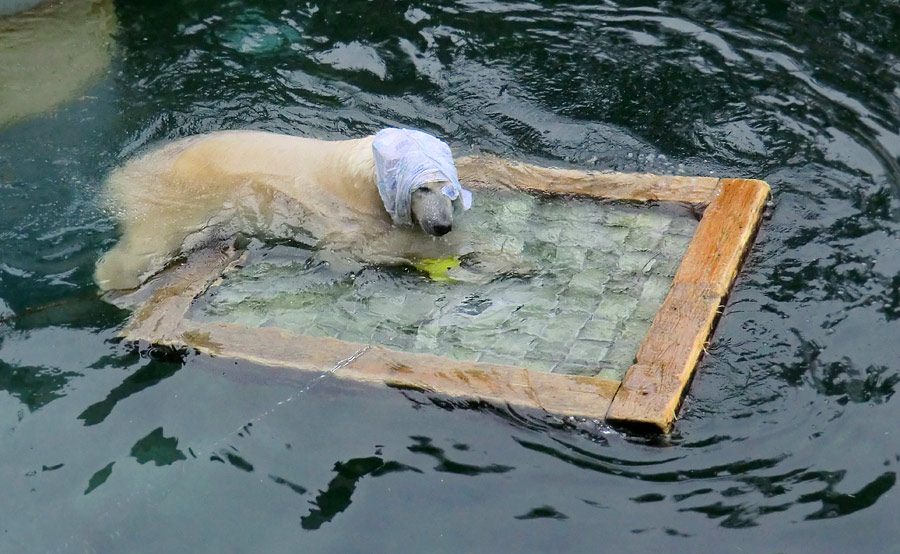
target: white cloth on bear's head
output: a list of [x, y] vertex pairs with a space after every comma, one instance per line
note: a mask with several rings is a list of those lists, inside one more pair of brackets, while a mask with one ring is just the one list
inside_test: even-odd
[[395, 224], [411, 225], [411, 196], [414, 191], [432, 182], [443, 181], [448, 182], [440, 191], [453, 201], [460, 197], [463, 209], [468, 210], [473, 202], [471, 192], [461, 187], [450, 149], [447, 144], [433, 136], [417, 130], [390, 128], [386, 128], [376, 134], [373, 144], [377, 186], [384, 205]]

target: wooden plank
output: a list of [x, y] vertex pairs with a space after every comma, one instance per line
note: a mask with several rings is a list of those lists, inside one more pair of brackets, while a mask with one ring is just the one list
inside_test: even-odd
[[603, 198], [642, 201], [655, 200], [707, 204], [714, 198], [719, 179], [712, 177], [690, 177], [594, 172], [586, 172], [577, 170], [540, 167], [524, 163], [483, 156], [458, 158], [456, 163], [460, 179], [464, 184], [476, 187], [499, 187], [516, 188], [548, 194], [569, 194]]
[[603, 419], [619, 382], [595, 378], [536, 372], [519, 367], [463, 361], [427, 354], [400, 352], [374, 346], [369, 351], [348, 365], [344, 371], [345, 375], [360, 380], [382, 381], [391, 384], [413, 387], [449, 395], [476, 398], [497, 403], [504, 403], [540, 409], [553, 413]]
[[152, 343], [165, 344], [172, 342], [175, 337], [176, 330], [183, 320], [194, 299], [201, 294], [222, 275], [231, 263], [239, 257], [231, 242], [220, 246], [195, 251], [182, 263], [167, 270], [158, 277], [158, 282], [146, 285], [157, 287], [150, 297], [135, 311], [121, 335], [132, 341], [144, 340]]
[[675, 414], [685, 388], [702, 353], [720, 307], [722, 297], [702, 285], [681, 284], [673, 286], [658, 313], [636, 357], [636, 363], [629, 368], [606, 416], [607, 421], [634, 427], [646, 427], [668, 433], [675, 419]]
[[309, 337], [274, 328], [249, 329], [238, 325], [200, 323], [184, 321], [170, 343], [186, 345], [215, 356], [244, 359], [265, 365], [321, 372], [333, 372], [337, 377], [419, 389], [447, 395], [474, 398], [492, 402], [541, 409], [553, 413], [603, 419], [619, 382], [595, 378], [531, 372], [523, 368], [483, 363], [459, 361], [439, 356], [394, 351], [381, 347], [326, 338]]
[[712, 329], [724, 298], [728, 292], [759, 222], [769, 191], [767, 183], [753, 180], [722, 180], [720, 192], [708, 208], [687, 251], [667, 297], [655, 318], [636, 356], [636, 362], [627, 372], [607, 414], [607, 420], [613, 423], [654, 427], [663, 432], [669, 432], [675, 419], [675, 413]]
[[752, 238], [769, 194], [769, 187], [764, 181], [743, 179], [723, 179], [720, 192], [713, 203], [708, 206], [672, 283], [703, 283], [722, 295], [727, 293], [739, 269], [745, 250]]
[[219, 323], [203, 323], [183, 319], [166, 344], [188, 346], [214, 356], [243, 359], [263, 365], [324, 372], [331, 371], [368, 348], [365, 344], [353, 343], [331, 338], [308, 337], [277, 328], [250, 328], [239, 325]]
[[551, 414], [575, 416], [603, 420], [620, 385], [619, 381], [610, 380], [593, 377], [546, 373], [529, 371], [530, 384], [541, 408]]

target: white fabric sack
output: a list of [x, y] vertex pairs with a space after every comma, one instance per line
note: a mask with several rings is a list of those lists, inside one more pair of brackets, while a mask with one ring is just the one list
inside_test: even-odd
[[373, 145], [377, 186], [384, 205], [395, 224], [411, 225], [411, 196], [413, 191], [435, 181], [448, 181], [440, 191], [454, 201], [459, 198], [465, 211], [473, 205], [471, 192], [461, 187], [450, 149], [447, 144], [433, 136], [417, 130], [390, 128], [386, 128], [377, 133]]

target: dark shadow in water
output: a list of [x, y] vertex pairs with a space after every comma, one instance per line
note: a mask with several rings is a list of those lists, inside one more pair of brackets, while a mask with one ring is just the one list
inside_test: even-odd
[[712, 519], [721, 519], [720, 525], [725, 528], [736, 529], [754, 527], [758, 525], [757, 520], [759, 516], [787, 511], [792, 505], [790, 502], [772, 506], [754, 506], [741, 503], [730, 504], [720, 501], [709, 505], [681, 509], [680, 512], [694, 512], [703, 514]]
[[[95, 362], [88, 367], [91, 369], [115, 368], [124, 369], [128, 369], [138, 364], [142, 356], [138, 348], [129, 348], [124, 352], [118, 351], [101, 357]], [[117, 338], [107, 341], [114, 344], [122, 340]]]
[[52, 401], [65, 395], [63, 391], [70, 378], [78, 376], [75, 372], [65, 372], [55, 368], [24, 366], [15, 366], [0, 360], [0, 390], [6, 391], [21, 401], [32, 412], [38, 409]]
[[[17, 311], [5, 313], [0, 319], [0, 346], [8, 333], [26, 333], [31, 329], [39, 329], [48, 327], [105, 328], [118, 322], [118, 314], [122, 311], [91, 297], [74, 297], [56, 301], [33, 308], [22, 308]], [[21, 401], [32, 412], [65, 395], [63, 391], [70, 380], [81, 376], [78, 372], [64, 371], [55, 367], [33, 366], [20, 366], [0, 360], [0, 391], [6, 391]], [[131, 365], [132, 360], [117, 366], [124, 367]], [[0, 300], [7, 299], [0, 295]], [[136, 359], [131, 357], [126, 360]]]
[[[7, 322], [13, 322], [16, 329], [24, 330], [44, 328], [50, 326], [57, 326], [96, 329], [107, 329], [119, 324], [129, 312], [118, 308], [99, 299], [93, 290], [83, 294], [69, 296], [34, 306], [21, 306], [15, 312], [0, 319], [0, 323]], [[15, 290], [5, 293], [0, 297], [13, 303], [16, 299]]]
[[294, 492], [301, 495], [305, 494], [308, 490], [306, 488], [298, 484], [292, 482], [284, 478], [270, 474], [269, 477], [271, 480], [277, 484], [286, 486], [287, 487]]
[[348, 508], [351, 503], [351, 498], [360, 479], [368, 475], [376, 477], [390, 473], [407, 471], [422, 472], [416, 468], [393, 461], [386, 462], [378, 456], [352, 459], [346, 462], [337, 462], [334, 467], [334, 471], [338, 474], [329, 482], [327, 489], [321, 492], [312, 503], [316, 508], [311, 509], [308, 515], [301, 517], [301, 528], [308, 530], [318, 529], [324, 524], [332, 521], [335, 516]]
[[417, 443], [407, 448], [412, 452], [425, 454], [434, 458], [438, 463], [434, 469], [439, 472], [444, 472], [470, 476], [495, 473], [505, 473], [513, 470], [515, 467], [496, 464], [491, 464], [483, 466], [479, 466], [461, 463], [450, 460], [444, 455], [444, 450], [432, 444], [432, 439], [422, 436], [412, 436], [411, 439]]
[[650, 493], [642, 495], [635, 497], [629, 499], [636, 503], [650, 503], [659, 502], [665, 500], [666, 496], [661, 494], [655, 493]]
[[254, 466], [244, 458], [237, 454], [237, 449], [232, 446], [229, 451], [228, 449], [222, 449], [210, 456], [210, 460], [213, 461], [223, 463], [227, 463], [240, 470], [249, 473], [254, 471]]
[[[847, 471], [810, 471], [798, 469], [775, 475], [759, 476], [760, 471], [774, 469], [785, 458], [751, 459], [701, 468], [650, 472], [641, 470], [678, 461], [680, 457], [643, 462], [628, 461], [599, 455], [556, 440], [567, 451], [515, 438], [520, 445], [530, 450], [543, 453], [581, 468], [640, 481], [663, 483], [686, 482], [709, 482], [715, 487], [703, 487], [690, 493], [674, 495], [670, 498], [678, 504], [710, 493], [729, 499], [682, 508], [677, 511], [700, 513], [711, 519], [719, 519], [723, 528], [744, 528], [757, 526], [761, 516], [788, 511], [793, 505], [819, 502], [822, 506], [804, 519], [812, 520], [842, 517], [870, 507], [896, 485], [896, 473], [892, 471], [885, 472], [853, 494], [839, 493], [834, 490], [845, 477]], [[821, 490], [794, 498], [790, 494], [800, 484], [819, 483], [823, 485]], [[665, 495], [652, 493], [630, 499], [639, 504], [665, 501]], [[747, 495], [761, 495], [766, 501], [746, 502]]]
[[[763, 478], [735, 472], [734, 485], [718, 491], [708, 488], [701, 489], [692, 494], [674, 495], [673, 501], [682, 502], [694, 496], [716, 493], [731, 500], [683, 508], [678, 511], [701, 513], [712, 519], [721, 519], [720, 526], [727, 528], [744, 528], [757, 526], [760, 516], [786, 511], [796, 504], [821, 503], [819, 509], [804, 518], [808, 520], [826, 519], [848, 515], [872, 506], [896, 484], [896, 472], [886, 472], [853, 494], [838, 493], [834, 489], [845, 477], [846, 471], [816, 471], [794, 470], [786, 473]], [[742, 500], [748, 493], [758, 493], [768, 500], [786, 496], [799, 485], [817, 482], [825, 485], [821, 490], [800, 496], [797, 500], [773, 503], [747, 502]]]
[[84, 496], [90, 493], [106, 482], [112, 472], [115, 462], [111, 462], [103, 468], [94, 473], [89, 480], [88, 486], [84, 492]]
[[[798, 499], [798, 503], [822, 502], [821, 508], [812, 514], [808, 515], [805, 519], [809, 520], [826, 519], [849, 515], [874, 505], [881, 497], [895, 486], [897, 479], [896, 472], [890, 471], [882, 474], [853, 494], [845, 494], [834, 491], [834, 485], [840, 478], [829, 484], [824, 490], [802, 496]], [[842, 478], [845, 472], [838, 472]]]
[[797, 352], [799, 359], [796, 363], [783, 366], [779, 372], [782, 379], [795, 386], [810, 385], [820, 394], [831, 397], [837, 397], [836, 402], [841, 405], [852, 403], [868, 403], [883, 404], [888, 402], [895, 393], [900, 377], [892, 368], [880, 365], [871, 365], [863, 369], [856, 368], [851, 360], [846, 358], [839, 361], [824, 363], [818, 360], [823, 348], [814, 341], [805, 339], [794, 329], [794, 334], [799, 345]]
[[515, 516], [515, 519], [521, 520], [540, 519], [554, 519], [563, 520], [568, 519], [568, 517], [551, 506], [545, 505], [538, 507], [532, 509], [526, 513], [521, 515]]
[[529, 450], [546, 454], [577, 467], [612, 475], [622, 476], [642, 481], [670, 483], [687, 480], [708, 479], [715, 479], [724, 474], [731, 475], [738, 475], [776, 467], [786, 457], [752, 460], [744, 460], [732, 463], [700, 468], [652, 473], [629, 468], [635, 468], [661, 466], [682, 458], [676, 457], [667, 459], [646, 461], [632, 461], [598, 455], [557, 440], [570, 453], [545, 445], [513, 437], [519, 444]]
[[[122, 383], [111, 390], [104, 400], [91, 405], [78, 415], [78, 419], [83, 420], [86, 427], [103, 422], [119, 402], [152, 386], [172, 376], [183, 367], [183, 355], [171, 349], [150, 350], [151, 361], [124, 379]], [[123, 358], [115, 357], [104, 358], [107, 364], [117, 366], [121, 364], [135, 360], [138, 355], [137, 351], [133, 351]], [[129, 363], [121, 367], [128, 367]]]
[[870, 366], [862, 370], [855, 368], [850, 360], [846, 359], [839, 362], [833, 362], [826, 365], [817, 363], [808, 368], [809, 374], [809, 379], [819, 392], [828, 396], [837, 396], [837, 402], [842, 405], [850, 402], [857, 403], [869, 403], [882, 404], [887, 402], [894, 394], [896, 385], [900, 382], [900, 375], [885, 366]]
[[135, 443], [131, 450], [131, 455], [141, 464], [152, 462], [158, 466], [170, 465], [177, 461], [187, 459], [183, 452], [177, 448], [178, 440], [174, 437], [165, 437], [163, 434], [163, 428], [159, 427], [146, 436]]
[[562, 417], [538, 409], [505, 404], [501, 405], [481, 400], [447, 396], [406, 385], [386, 383], [388, 387], [401, 391], [408, 400], [413, 403], [415, 409], [432, 406], [448, 411], [467, 410], [482, 412], [497, 416], [516, 427], [532, 431], [544, 432], [555, 429], [570, 432], [574, 429], [577, 433], [598, 444], [607, 445], [609, 440], [603, 435], [614, 431], [609, 426], [599, 421], [573, 417]]

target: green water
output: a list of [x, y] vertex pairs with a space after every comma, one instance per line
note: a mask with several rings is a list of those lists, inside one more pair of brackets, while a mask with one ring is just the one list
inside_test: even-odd
[[[429, 353], [457, 359], [518, 366], [538, 371], [584, 375], [620, 380], [630, 365], [665, 296], [697, 224], [690, 206], [591, 201], [584, 199], [539, 199], [520, 192], [484, 191], [471, 211], [459, 216], [453, 232], [465, 234], [477, 246], [478, 261], [455, 268], [434, 280], [427, 272], [408, 267], [367, 267], [349, 260], [330, 261], [305, 248], [258, 244], [249, 250], [246, 260], [210, 293], [199, 299], [187, 316], [194, 320], [232, 323], [252, 327], [277, 327], [301, 334], [383, 346], [396, 350]], [[501, 257], [510, 267], [497, 266]]]
[[[307, 3], [198, 1], [159, 3], [117, 1], [108, 67], [65, 102], [38, 115], [0, 122], [0, 532], [1, 552], [592, 552], [597, 551], [898, 552], [898, 386], [900, 382], [900, 9], [896, 2], [561, 2]], [[538, 164], [624, 171], [754, 177], [770, 182], [775, 198], [678, 417], [676, 430], [668, 439], [626, 435], [600, 424], [303, 374], [120, 342], [116, 337], [128, 314], [101, 301], [91, 280], [92, 264], [118, 237], [113, 221], [97, 204], [103, 177], [138, 151], [167, 140], [216, 129], [253, 128], [333, 139], [362, 136], [387, 126], [416, 126], [446, 139], [457, 155], [481, 152]]]

